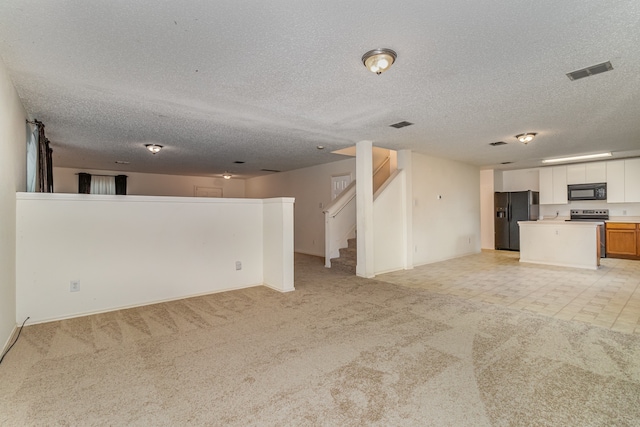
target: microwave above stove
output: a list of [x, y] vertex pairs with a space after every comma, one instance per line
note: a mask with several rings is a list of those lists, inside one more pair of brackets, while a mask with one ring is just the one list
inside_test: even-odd
[[568, 185], [568, 200], [572, 201], [587, 200], [607, 200], [607, 183], [593, 183], [591, 184], [582, 184]]

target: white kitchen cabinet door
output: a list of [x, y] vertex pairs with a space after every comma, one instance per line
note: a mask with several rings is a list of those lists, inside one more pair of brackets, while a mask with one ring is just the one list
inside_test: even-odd
[[640, 157], [635, 159], [628, 159], [624, 161], [624, 182], [625, 202], [640, 202]]
[[580, 184], [587, 183], [586, 176], [586, 164], [575, 164], [573, 165], [567, 165], [567, 184]]
[[553, 184], [553, 204], [568, 204], [567, 178], [567, 166], [556, 166], [552, 168]]
[[551, 167], [544, 168], [540, 168], [539, 173], [539, 204], [553, 204], [553, 176]]
[[585, 164], [585, 183], [603, 183], [607, 181], [606, 170], [606, 162], [593, 162]]
[[606, 162], [607, 203], [621, 203], [625, 202], [625, 160], [618, 160], [616, 161], [612, 161]]

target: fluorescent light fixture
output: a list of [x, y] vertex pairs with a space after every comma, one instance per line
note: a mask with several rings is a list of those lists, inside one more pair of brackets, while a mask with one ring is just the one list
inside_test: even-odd
[[594, 159], [598, 158], [611, 157], [613, 153], [609, 152], [594, 154], [575, 156], [551, 159], [546, 159], [542, 160], [542, 163], [555, 163], [572, 161], [581, 160]]

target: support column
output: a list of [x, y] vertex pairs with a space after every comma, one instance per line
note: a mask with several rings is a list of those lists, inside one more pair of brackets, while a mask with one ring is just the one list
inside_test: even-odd
[[357, 229], [357, 256], [356, 275], [367, 278], [371, 278], [375, 276], [374, 271], [374, 251], [373, 208], [373, 166], [372, 141], [361, 141], [356, 144], [356, 195]]
[[404, 219], [404, 236], [405, 244], [404, 269], [413, 269], [413, 256], [414, 252], [413, 241], [413, 207], [414, 203], [412, 185], [412, 152], [409, 150], [399, 150], [397, 155], [398, 169], [405, 171], [404, 192], [404, 200], [405, 202], [403, 207]]

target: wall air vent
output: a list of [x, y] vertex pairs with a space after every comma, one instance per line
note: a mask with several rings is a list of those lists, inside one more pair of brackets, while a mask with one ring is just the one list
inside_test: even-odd
[[497, 146], [506, 145], [506, 142], [500, 141], [495, 142], [489, 143], [489, 145], [493, 146]]
[[567, 73], [568, 78], [573, 81], [579, 79], [608, 71], [613, 70], [612, 64], [608, 61], [603, 63], [595, 65], [582, 69]]
[[261, 169], [261, 171], [268, 172], [272, 172], [277, 173], [282, 171], [270, 169]]
[[390, 127], [393, 127], [398, 129], [412, 125], [413, 125], [413, 123], [406, 121], [402, 121], [394, 124], [391, 124]]

